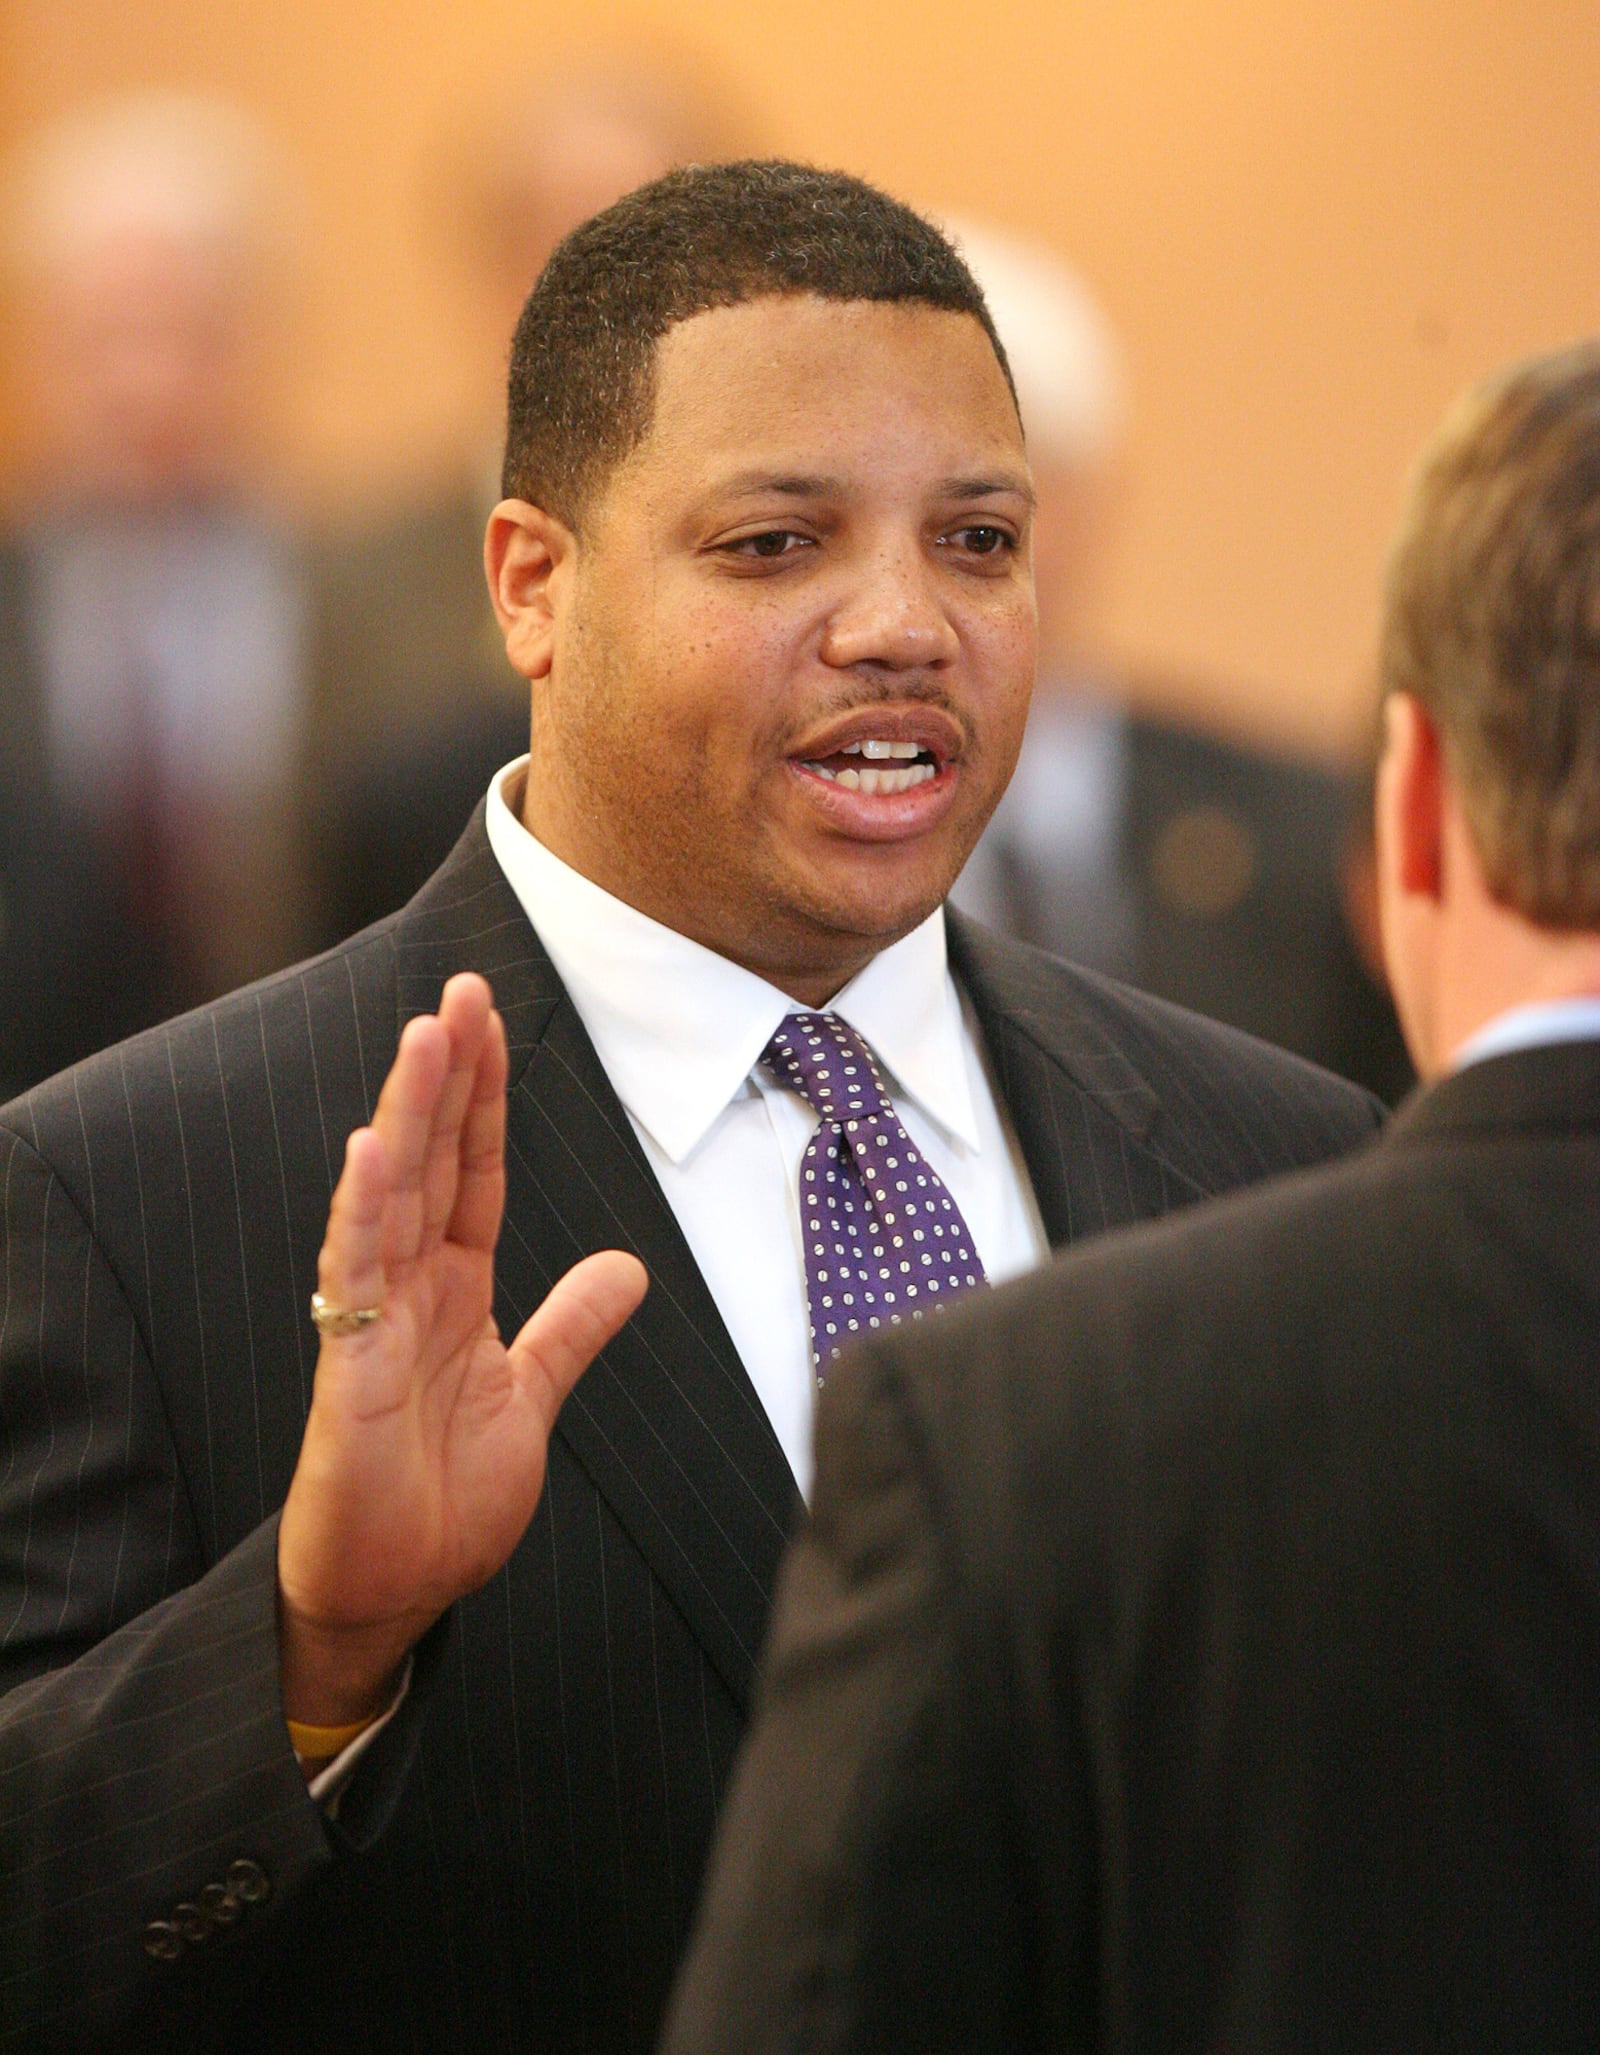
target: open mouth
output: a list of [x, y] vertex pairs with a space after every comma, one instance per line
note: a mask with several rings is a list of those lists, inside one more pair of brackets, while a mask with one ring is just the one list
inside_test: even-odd
[[915, 742], [880, 739], [865, 739], [847, 744], [822, 759], [799, 759], [802, 769], [846, 789], [867, 794], [891, 795], [906, 792], [937, 777], [940, 766], [933, 752]]

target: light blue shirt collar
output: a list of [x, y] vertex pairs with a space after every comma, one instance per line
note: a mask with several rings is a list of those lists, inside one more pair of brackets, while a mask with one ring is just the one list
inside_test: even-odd
[[1456, 1050], [1450, 1067], [1457, 1071], [1492, 1057], [1555, 1044], [1600, 1039], [1600, 995], [1575, 997], [1519, 1006], [1502, 1013], [1474, 1033]]

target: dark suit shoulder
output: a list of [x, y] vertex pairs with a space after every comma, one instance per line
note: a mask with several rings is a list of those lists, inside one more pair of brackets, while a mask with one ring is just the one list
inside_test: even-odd
[[1159, 1156], [1198, 1192], [1212, 1192], [1341, 1154], [1374, 1134], [1385, 1114], [1372, 1095], [1311, 1063], [1228, 1026], [1054, 957], [952, 912], [947, 915], [953, 965], [972, 995], [992, 1041], [1009, 1033], [1024, 1037], [1118, 1119], [1132, 1139]]
[[[1105, 1569], [1138, 1538], [1180, 1531], [1199, 1503], [1230, 1520], [1235, 1506], [1299, 1539], [1338, 1542], [1342, 1503], [1359, 1477], [1369, 1511], [1418, 1495], [1428, 1478], [1501, 1461], [1500, 1448], [1524, 1442], [1528, 1477], [1561, 1465], [1558, 1449], [1600, 1451], [1600, 1418], [1585, 1365], [1600, 1300], [1600, 1263], [1590, 1226], [1600, 1147], [1594, 1135], [1500, 1131], [1466, 1147], [1378, 1146], [1095, 1242], [992, 1294], [982, 1308], [955, 1308], [923, 1339], [904, 1389], [946, 1476], [986, 1480], [975, 1532], [986, 1533], [1010, 1487], [1014, 1507], [1053, 1502]], [[911, 1369], [909, 1343], [891, 1346]]]
[[[840, 1365], [820, 1403], [815, 1527], [773, 1642], [781, 1669], [749, 1759], [783, 1762], [782, 1811], [740, 1855], [754, 1908], [780, 1905], [787, 1958], [745, 1931], [728, 1959], [744, 2014], [758, 2018], [772, 1961], [792, 1962], [786, 2018], [824, 1993], [832, 2025], [887, 1958], [870, 1926], [879, 1904], [919, 1895], [944, 1921], [924, 1959], [959, 1964], [962, 1935], [1019, 1909], [1031, 1954], [1005, 1985], [1037, 1993], [1053, 2026], [999, 2045], [1063, 2047], [1107, 1987], [1123, 1997], [1130, 2048], [1236, 2044], [1242, 1991], [1302, 2046], [1578, 2047], [1594, 2044], [1600, 1606], [1600, 1399], [1592, 1372], [1600, 1274], [1592, 1208], [1600, 1157], [1591, 1084], [1586, 1119], [1456, 1120], [1096, 1245]], [[782, 1896], [810, 1851], [792, 1822], [827, 1817], [834, 1786], [855, 1809], [814, 1861], [798, 1908]], [[864, 1770], [805, 1700], [814, 1676], [876, 1743]], [[985, 1893], [971, 1853], [995, 1835], [1013, 1866]], [[968, 1867], [957, 1869], [927, 1829], [961, 1819]], [[989, 1812], [984, 1771], [999, 1762], [1015, 1782]], [[720, 1964], [706, 1948], [689, 1990], [710, 1989]], [[915, 1845], [895, 1830], [930, 1790]], [[894, 2047], [892, 2028], [826, 2045]], [[1034, 1879], [1048, 1879], [1042, 1958]], [[1415, 1946], [1390, 1947], [1398, 1905]], [[703, 2032], [697, 2047], [766, 2044]], [[1272, 1947], [1261, 1947], [1261, 1905], [1272, 1907]]]
[[1366, 1137], [1384, 1122], [1385, 1108], [1366, 1090], [1293, 1053], [1232, 1026], [1106, 976], [1057, 961], [1054, 967], [1073, 988], [1078, 1006], [1102, 1022], [1109, 1037], [1121, 1039], [1157, 1084], [1173, 1081], [1185, 1070], [1220, 1080], [1257, 1080], [1265, 1098], [1278, 1095], [1321, 1110], [1334, 1127], [1346, 1130], [1352, 1140]]
[[[981, 1305], [953, 1307], [928, 1334], [915, 1384], [932, 1393], [946, 1380], [959, 1381], [972, 1353], [960, 1329], [981, 1324], [987, 1341], [982, 1376], [998, 1383], [1036, 1382], [1046, 1404], [1076, 1406], [1105, 1375], [1129, 1410], [1185, 1406], [1190, 1386], [1206, 1405], [1234, 1406], [1277, 1347], [1277, 1335], [1305, 1320], [1327, 1329], [1331, 1294], [1370, 1269], [1373, 1290], [1405, 1262], [1392, 1231], [1394, 1217], [1416, 1211], [1419, 1185], [1435, 1200], [1440, 1189], [1430, 1166], [1412, 1164], [1380, 1142], [1331, 1162], [1313, 1165], [1138, 1224], [1064, 1252], [1047, 1267], [994, 1289]], [[1226, 1375], [1214, 1379], [1210, 1357], [1227, 1353]]]
[[[36, 1086], [0, 1110], [0, 1126], [22, 1135], [47, 1161], [73, 1157], [75, 1139], [99, 1123], [156, 1118], [223, 1073], [242, 1075], [257, 1063], [282, 1073], [284, 1065], [315, 1071], [330, 1037], [348, 1045], [369, 1106], [387, 1070], [395, 1040], [395, 917], [317, 957], [298, 963], [96, 1053]], [[375, 1070], [365, 1046], [376, 1035]]]

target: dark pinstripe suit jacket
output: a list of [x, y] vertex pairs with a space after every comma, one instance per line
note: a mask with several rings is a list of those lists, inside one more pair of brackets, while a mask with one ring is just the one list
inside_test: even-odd
[[[580, 1022], [487, 847], [480, 814], [447, 864], [410, 907], [330, 954], [87, 1062], [0, 1114], [0, 1690], [0, 2048], [154, 2044], [193, 2049], [641, 2049], [649, 2046], [691, 1910], [797, 1495], [780, 1449]], [[514, 1329], [565, 1266], [597, 1246], [633, 1247], [654, 1278], [644, 1310], [583, 1380], [561, 1418], [540, 1511], [508, 1566], [422, 1645], [413, 1694], [329, 1824], [308, 1798], [288, 1746], [276, 1690], [274, 1522], [297, 1457], [315, 1356], [305, 1309], [345, 1132], [367, 1118], [406, 1018], [435, 1004], [444, 976], [467, 966], [491, 978], [512, 1051], [508, 1213], [497, 1262], [498, 1315]], [[1375, 1124], [1365, 1096], [1287, 1057], [956, 922], [952, 959], [974, 1001], [1052, 1241], [1066, 1242], [1343, 1149]], [[146, 1954], [146, 1922], [198, 1902], [243, 1858], [264, 1870], [272, 1893], [165, 1963]]]
[[1594, 2055], [1600, 2032], [1600, 1042], [1527, 1049], [1474, 1064], [1409, 1099], [1380, 1143], [1346, 1162], [1094, 1246], [974, 1307], [863, 1353], [831, 1382], [819, 1414], [815, 1516], [781, 1580], [758, 1721], [726, 1808], [699, 1929], [661, 2055], [1419, 2055]]

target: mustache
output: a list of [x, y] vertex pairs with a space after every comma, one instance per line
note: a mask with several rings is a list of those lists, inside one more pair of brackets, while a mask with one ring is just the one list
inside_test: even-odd
[[971, 710], [936, 677], [918, 681], [903, 677], [878, 681], [851, 680], [834, 693], [823, 694], [807, 708], [804, 718], [789, 725], [782, 745], [785, 754], [793, 754], [793, 744], [886, 707], [931, 715], [955, 730], [964, 751], [975, 739], [976, 727]]

